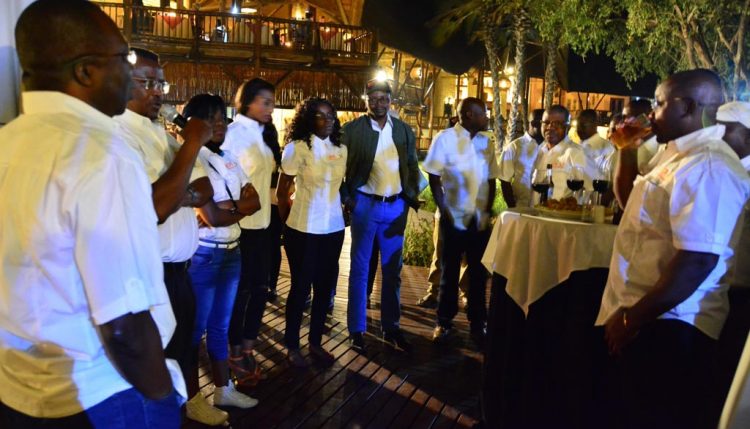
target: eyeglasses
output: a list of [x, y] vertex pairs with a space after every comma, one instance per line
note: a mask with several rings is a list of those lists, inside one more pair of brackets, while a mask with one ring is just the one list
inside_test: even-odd
[[382, 105], [389, 105], [391, 101], [390, 97], [376, 97], [378, 98], [372, 97], [368, 97], [368, 104], [373, 105], [379, 104]]
[[563, 128], [569, 124], [568, 122], [558, 121], [541, 121], [542, 126], [557, 128]]
[[674, 101], [683, 101], [694, 104], [701, 107], [714, 106], [719, 106], [724, 103], [719, 102], [717, 103], [700, 103], [690, 97], [670, 97], [666, 99], [661, 101], [654, 99], [651, 104], [652, 110], [656, 110], [663, 107], [666, 102], [671, 100]]
[[335, 121], [336, 117], [334, 114], [325, 114], [318, 112], [313, 116], [318, 120], [323, 120], [333, 122]]
[[169, 93], [171, 85], [166, 81], [147, 78], [141, 78], [133, 77], [132, 80], [142, 83], [144, 88], [149, 91], [154, 90], [160, 91], [165, 94]]
[[123, 52], [111, 54], [98, 53], [88, 54], [81, 55], [65, 62], [61, 64], [64, 67], [81, 61], [88, 58], [103, 58], [120, 57], [124, 61], [132, 66], [136, 64], [137, 60], [137, 53], [133, 50], [129, 49], [127, 52]]

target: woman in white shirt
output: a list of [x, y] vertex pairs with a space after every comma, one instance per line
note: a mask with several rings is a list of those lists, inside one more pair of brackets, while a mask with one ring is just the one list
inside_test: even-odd
[[[191, 261], [189, 271], [196, 300], [196, 312], [192, 343], [194, 348], [192, 357], [197, 364], [198, 346], [205, 332], [207, 349], [212, 365], [213, 381], [216, 387], [214, 391], [214, 404], [247, 408], [255, 406], [258, 401], [235, 390], [234, 385], [228, 378], [228, 331], [240, 275], [241, 260], [239, 244], [240, 230], [238, 222], [247, 215], [251, 215], [259, 209], [259, 197], [232, 154], [220, 149], [226, 133], [226, 111], [223, 99], [217, 95], [201, 94], [193, 97], [183, 109], [183, 116], [199, 118], [213, 123], [213, 137], [199, 152], [198, 161], [206, 172], [213, 188], [213, 198], [205, 205], [196, 209], [200, 220], [199, 246]], [[194, 365], [187, 382], [190, 399], [186, 406], [187, 416], [193, 420], [212, 425], [223, 424], [228, 417], [227, 412], [211, 407], [199, 391], [197, 365]]]
[[[303, 367], [308, 364], [300, 352], [299, 332], [305, 303], [312, 285], [313, 293], [309, 339], [310, 355], [324, 365], [331, 365], [334, 360], [333, 356], [321, 347], [321, 342], [328, 304], [338, 278], [338, 261], [343, 243], [345, 228], [339, 189], [343, 181], [346, 167], [347, 150], [340, 142], [340, 123], [330, 102], [319, 98], [311, 98], [299, 105], [287, 136], [282, 158], [282, 172], [277, 190], [278, 204], [281, 219], [285, 221], [284, 244], [291, 271], [291, 287], [287, 301], [286, 314], [285, 345], [288, 351], [287, 359], [292, 366]], [[293, 205], [290, 199], [290, 189], [293, 183], [296, 190]]]
[[236, 156], [242, 169], [259, 193], [260, 211], [239, 221], [242, 262], [240, 281], [229, 331], [229, 340], [231, 347], [230, 365], [240, 381], [252, 385], [261, 378], [253, 353], [266, 304], [270, 264], [269, 239], [269, 227], [271, 220], [271, 179], [276, 167], [276, 161], [280, 156], [277, 131], [273, 124], [271, 115], [274, 109], [274, 86], [258, 77], [243, 83], [238, 90], [235, 99], [237, 113], [228, 128], [226, 138], [222, 148]]

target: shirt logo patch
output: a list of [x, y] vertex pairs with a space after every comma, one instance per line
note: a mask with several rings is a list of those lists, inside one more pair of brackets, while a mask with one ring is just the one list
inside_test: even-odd
[[232, 170], [230, 169], [234, 169], [236, 165], [235, 163], [230, 161], [230, 162], [225, 163], [226, 168]]

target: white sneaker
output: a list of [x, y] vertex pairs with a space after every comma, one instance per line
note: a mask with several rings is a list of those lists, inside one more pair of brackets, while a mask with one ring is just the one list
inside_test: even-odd
[[234, 384], [230, 381], [227, 386], [217, 387], [214, 392], [214, 401], [215, 405], [228, 406], [232, 406], [245, 409], [254, 407], [258, 404], [258, 400], [251, 397], [240, 392], [235, 389]]
[[221, 410], [208, 403], [201, 393], [198, 393], [186, 403], [186, 416], [190, 419], [206, 425], [212, 426], [225, 425], [228, 419], [229, 415], [226, 411]]

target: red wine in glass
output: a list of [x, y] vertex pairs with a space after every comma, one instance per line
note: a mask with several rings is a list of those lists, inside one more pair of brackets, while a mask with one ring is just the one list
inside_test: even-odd
[[601, 194], [606, 192], [609, 188], [609, 181], [607, 180], [593, 180], [593, 187], [595, 191]]
[[567, 181], [567, 185], [570, 190], [574, 192], [576, 192], [582, 189], [584, 184], [584, 180], [574, 180], [568, 179]]

